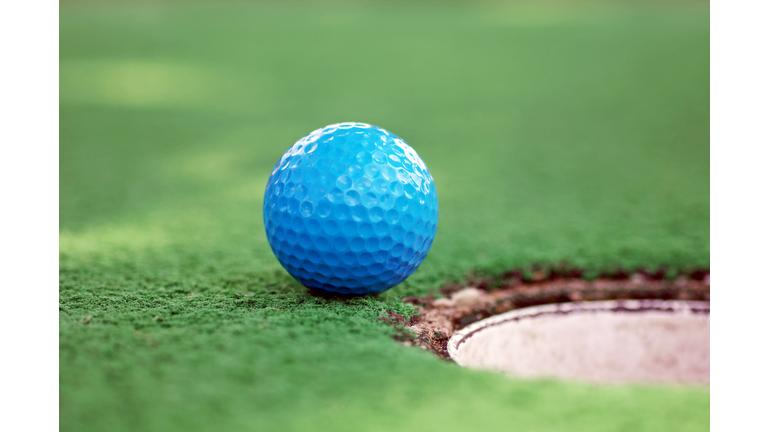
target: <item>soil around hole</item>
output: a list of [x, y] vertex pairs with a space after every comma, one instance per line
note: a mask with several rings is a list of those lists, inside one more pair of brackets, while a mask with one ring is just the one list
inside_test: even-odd
[[448, 341], [456, 331], [480, 320], [520, 308], [549, 304], [588, 301], [621, 300], [663, 300], [710, 301], [709, 269], [696, 269], [673, 280], [665, 279], [664, 270], [628, 272], [620, 271], [591, 281], [583, 279], [580, 271], [572, 270], [564, 274], [537, 272], [527, 275], [522, 271], [510, 271], [497, 278], [470, 278], [463, 283], [446, 286], [439, 291], [447, 297], [436, 299], [432, 296], [420, 297], [407, 297], [402, 300], [415, 305], [420, 312], [408, 320], [394, 313], [382, 319], [395, 328], [395, 339], [408, 346], [417, 346], [434, 353], [441, 358], [452, 361], [447, 350]]

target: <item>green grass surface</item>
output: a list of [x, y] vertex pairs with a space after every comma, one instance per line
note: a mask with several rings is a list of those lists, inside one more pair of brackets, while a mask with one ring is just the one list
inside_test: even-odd
[[[415, 311], [400, 301], [403, 296], [425, 294], [474, 270], [494, 274], [513, 268], [567, 262], [593, 272], [613, 269], [665, 266], [673, 270], [709, 266], [709, 3], [449, 4], [433, 3], [361, 4], [63, 5], [60, 20], [60, 419], [61, 430], [399, 430], [438, 431], [500, 428], [537, 431], [604, 431], [709, 430], [709, 389], [653, 386], [598, 386], [550, 381], [513, 381], [495, 374], [465, 370], [422, 351], [397, 344], [379, 318], [389, 310], [408, 315]], [[315, 297], [288, 276], [271, 253], [260, 221], [263, 189], [273, 164], [294, 141], [316, 128], [342, 121], [361, 121], [387, 128], [407, 140], [427, 163], [435, 179], [440, 205], [439, 231], [428, 258], [407, 282], [379, 296], [344, 300]]]

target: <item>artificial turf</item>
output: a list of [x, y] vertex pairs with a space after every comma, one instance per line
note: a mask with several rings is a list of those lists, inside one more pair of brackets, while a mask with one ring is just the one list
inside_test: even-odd
[[[552, 381], [514, 381], [492, 373], [469, 371], [392, 340], [392, 328], [378, 320], [389, 311], [409, 316], [415, 311], [402, 297], [427, 294], [472, 272], [495, 274], [514, 268], [565, 263], [595, 274], [605, 270], [666, 267], [670, 272], [709, 265], [709, 15], [707, 2], [641, 3], [290, 3], [244, 4], [63, 4], [60, 16], [60, 420], [61, 430], [478, 430], [504, 427], [535, 431], [702, 430], [709, 429], [709, 389], [673, 386], [600, 386]], [[314, 296], [290, 278], [272, 255], [261, 222], [262, 193], [273, 164], [294, 141], [318, 127], [343, 121], [362, 121], [383, 127], [408, 140], [428, 165], [436, 183], [441, 211], [437, 235], [427, 260], [405, 283], [379, 296], [344, 300]]]

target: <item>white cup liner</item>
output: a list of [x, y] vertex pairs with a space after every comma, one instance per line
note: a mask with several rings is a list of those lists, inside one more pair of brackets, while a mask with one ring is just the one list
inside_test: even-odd
[[660, 300], [615, 300], [611, 301], [581, 302], [543, 305], [514, 310], [476, 322], [456, 332], [448, 342], [447, 349], [450, 357], [460, 365], [468, 368], [500, 371], [517, 378], [550, 378], [607, 383], [676, 383], [709, 384], [709, 302], [668, 301]]

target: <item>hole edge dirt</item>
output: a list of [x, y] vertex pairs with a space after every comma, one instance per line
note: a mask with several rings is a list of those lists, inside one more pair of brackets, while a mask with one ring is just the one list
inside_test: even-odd
[[521, 308], [551, 304], [591, 301], [622, 300], [673, 300], [710, 302], [709, 269], [695, 269], [675, 275], [674, 280], [663, 267], [652, 272], [644, 269], [632, 272], [620, 270], [613, 273], [602, 273], [598, 278], [590, 280], [584, 278], [584, 272], [578, 269], [558, 270], [541, 270], [534, 267], [533, 271], [513, 270], [496, 277], [480, 277], [470, 274], [465, 281], [445, 286], [438, 291], [446, 297], [436, 299], [431, 295], [420, 297], [405, 297], [403, 301], [414, 305], [419, 311], [407, 321], [404, 316], [390, 312], [380, 320], [393, 327], [393, 338], [404, 345], [415, 346], [430, 351], [442, 359], [453, 362], [447, 350], [448, 341], [456, 332], [480, 320]]

